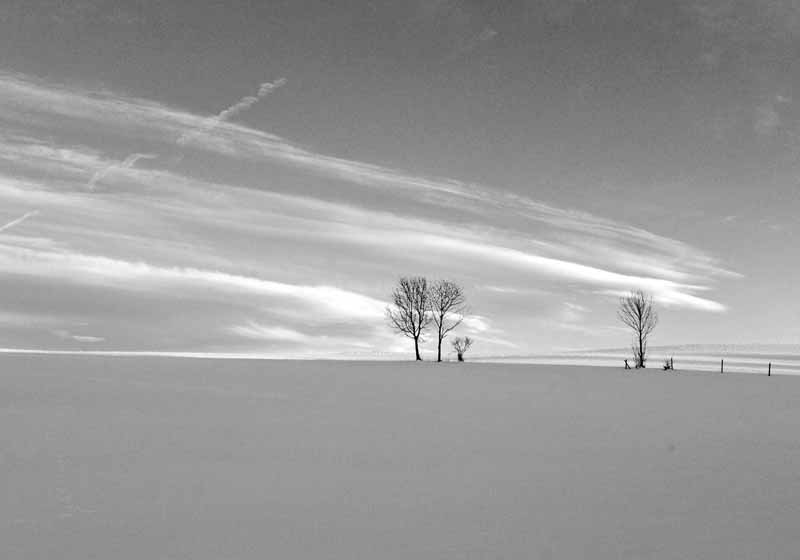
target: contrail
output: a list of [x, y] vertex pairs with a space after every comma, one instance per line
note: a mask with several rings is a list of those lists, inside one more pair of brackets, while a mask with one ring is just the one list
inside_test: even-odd
[[125, 158], [122, 162], [117, 163], [113, 163], [102, 169], [94, 173], [87, 186], [90, 190], [94, 190], [98, 182], [106, 176], [112, 171], [116, 169], [126, 169], [130, 168], [142, 159], [154, 159], [158, 157], [156, 154], [134, 153]]
[[266, 82], [261, 84], [256, 95], [243, 97], [238, 102], [222, 111], [213, 117], [209, 118], [203, 126], [201, 131], [190, 131], [183, 134], [178, 138], [177, 143], [182, 146], [193, 136], [201, 132], [208, 132], [212, 130], [220, 123], [229, 120], [240, 113], [250, 108], [260, 100], [287, 83], [286, 78], [281, 78], [273, 82]]
[[0, 227], [0, 232], [3, 232], [14, 227], [15, 226], [21, 223], [27, 219], [38, 214], [38, 211], [31, 211], [14, 220], [11, 221]]
[[243, 98], [237, 103], [217, 115], [216, 121], [226, 121], [243, 111], [250, 108], [261, 99], [265, 97], [277, 89], [283, 86], [288, 81], [284, 78], [280, 78], [273, 83], [267, 82], [260, 85], [258, 92], [256, 96], [247, 96]]

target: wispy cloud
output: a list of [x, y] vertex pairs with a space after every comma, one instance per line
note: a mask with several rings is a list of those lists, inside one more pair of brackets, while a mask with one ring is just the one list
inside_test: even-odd
[[68, 330], [64, 329], [58, 329], [51, 331], [54, 335], [64, 340], [68, 340], [85, 343], [97, 343], [105, 341], [104, 337], [93, 336], [89, 335], [80, 335], [74, 334]]
[[178, 144], [183, 145], [194, 135], [210, 132], [221, 123], [229, 120], [253, 106], [261, 100], [279, 88], [284, 86], [288, 81], [284, 78], [280, 78], [273, 82], [266, 82], [261, 84], [256, 95], [244, 97], [231, 106], [223, 110], [215, 116], [204, 121], [201, 130], [193, 132], [187, 132], [181, 135], [177, 140]]
[[202, 290], [213, 289], [229, 292], [276, 298], [289, 298], [299, 303], [304, 303], [335, 317], [362, 319], [383, 318], [384, 303], [358, 293], [329, 286], [297, 285], [266, 280], [259, 278], [217, 271], [192, 268], [166, 267], [105, 257], [69, 252], [46, 251], [16, 247], [0, 244], [0, 263], [5, 271], [12, 273], [54, 278], [73, 283], [112, 284], [125, 290], [170, 289], [180, 286]]
[[123, 170], [131, 168], [139, 161], [143, 159], [156, 159], [158, 156], [154, 154], [139, 153], [135, 153], [126, 157], [123, 161], [112, 164], [94, 173], [87, 185], [88, 190], [94, 190], [99, 182], [110, 173], [116, 170]]
[[[58, 114], [87, 121], [101, 121], [105, 126], [129, 128], [133, 124], [145, 128], [151, 137], [158, 131], [166, 141], [176, 131], [185, 138], [184, 143], [198, 149], [229, 157], [276, 162], [298, 167], [323, 177], [346, 181], [370, 189], [380, 189], [395, 196], [414, 197], [416, 205], [420, 198], [431, 205], [450, 207], [482, 217], [490, 211], [502, 216], [506, 224], [513, 215], [520, 224], [521, 233], [528, 235], [531, 222], [574, 233], [579, 236], [616, 242], [633, 247], [635, 251], [652, 255], [660, 261], [665, 253], [679, 255], [682, 262], [690, 262], [710, 274], [725, 273], [714, 261], [699, 251], [681, 242], [638, 228], [578, 211], [559, 208], [519, 195], [463, 181], [421, 176], [386, 167], [328, 155], [303, 148], [277, 136], [250, 128], [222, 121], [214, 121], [215, 125], [208, 130], [208, 119], [140, 99], [106, 95], [98, 97], [85, 90], [47, 85], [15, 75], [0, 75], [0, 93], [28, 110]], [[3, 105], [0, 101], [0, 116], [3, 116]], [[15, 118], [15, 114], [5, 114], [6, 118]], [[205, 131], [197, 135], [190, 135], [194, 131]]]
[[[210, 132], [221, 123], [230, 119], [253, 106], [260, 100], [287, 83], [286, 78], [281, 78], [273, 82], [265, 82], [260, 85], [256, 96], [246, 96], [233, 105], [225, 109], [215, 116], [206, 120], [203, 124], [201, 131], [185, 132], [178, 138], [177, 143], [182, 146], [194, 135]], [[132, 167], [139, 161], [143, 159], [156, 159], [159, 155], [142, 153], [133, 153], [125, 158], [122, 162], [109, 165], [93, 174], [87, 186], [89, 190], [94, 190], [98, 182], [111, 172], [117, 169], [127, 169]]]
[[87, 335], [72, 335], [72, 339], [79, 342], [83, 342], [94, 343], [106, 341], [104, 337], [91, 336]]
[[[651, 290], [660, 303], [714, 313], [726, 309], [710, 288], [730, 274], [714, 257], [691, 245], [614, 220], [551, 205], [511, 192], [458, 180], [428, 176], [322, 153], [271, 134], [224, 120], [253, 105], [247, 98], [211, 119], [142, 99], [44, 83], [25, 76], [0, 73], [0, 120], [25, 134], [0, 134], [0, 202], [12, 216], [36, 207], [49, 218], [36, 223], [38, 239], [6, 234], [0, 243], [0, 268], [14, 276], [36, 278], [65, 290], [115, 290], [120, 300], [152, 301], [191, 298], [230, 315], [213, 327], [224, 342], [255, 345], [294, 339], [310, 346], [324, 338], [321, 325], [366, 324], [371, 351], [395, 347], [376, 335], [383, 328], [383, 300], [395, 275], [406, 271], [450, 275], [472, 285], [478, 318], [469, 334], [496, 340], [503, 325], [492, 316], [492, 306], [506, 311], [522, 297], [539, 300], [595, 290], [620, 293], [635, 286]], [[184, 138], [182, 151], [210, 162], [186, 171], [155, 155], [175, 152], [175, 138]], [[343, 348], [362, 348], [363, 331], [339, 345]], [[86, 146], [72, 139], [93, 142], [95, 130], [102, 130], [103, 146]], [[121, 340], [114, 332], [98, 331], [110, 340]], [[285, 167], [279, 173], [269, 174], [277, 163]], [[324, 286], [307, 279], [325, 277]], [[240, 173], [242, 166], [259, 172]]]
[[53, 326], [60, 325], [64, 322], [64, 318], [53, 315], [27, 312], [18, 312], [0, 311], [0, 326], [26, 327]]
[[463, 328], [471, 334], [483, 334], [492, 331], [491, 321], [487, 317], [479, 315], [468, 315], [463, 318], [462, 323]]
[[[570, 234], [557, 242], [539, 244], [545, 252], [531, 250], [532, 245], [521, 233], [493, 226], [467, 228], [311, 198], [261, 191], [245, 196], [247, 189], [208, 183], [156, 169], [135, 169], [130, 165], [118, 165], [110, 180], [119, 179], [180, 197], [183, 217], [192, 220], [213, 220], [216, 224], [253, 233], [260, 231], [282, 235], [292, 234], [304, 238], [315, 237], [321, 241], [373, 246], [400, 256], [406, 246], [422, 247], [427, 258], [460, 255], [460, 261], [480, 262], [599, 287], [639, 287], [653, 291], [660, 301], [701, 310], [722, 311], [725, 307], [712, 300], [692, 295], [699, 284], [685, 282], [698, 275], [701, 284], [709, 279], [704, 276], [725, 273], [708, 257], [685, 244], [587, 214], [558, 209], [513, 195], [506, 195], [509, 202], [493, 200], [487, 204], [501, 205], [516, 201], [517, 212]], [[491, 199], [490, 191], [451, 182], [429, 181], [431, 189], [448, 189], [454, 197], [467, 196], [473, 200]], [[218, 193], [235, 196], [245, 204], [234, 207], [235, 217], [215, 203]], [[602, 262], [623, 265], [637, 273], [597, 266]], [[156, 201], [155, 212], [164, 212], [166, 200], [161, 196]], [[261, 226], [265, 212], [274, 216], [269, 225]], [[398, 176], [397, 180], [417, 184], [413, 176]], [[188, 203], [204, 191], [208, 197], [193, 204]], [[250, 207], [259, 208], [250, 221], [246, 219]], [[131, 156], [126, 162], [135, 162], [137, 156]], [[388, 173], [379, 167], [375, 174]]]
[[313, 338], [298, 331], [289, 328], [277, 326], [265, 326], [253, 322], [243, 325], [238, 325], [234, 326], [229, 329], [233, 334], [247, 338], [257, 340], [298, 343], [308, 343]]
[[362, 332], [362, 338], [358, 339], [340, 335], [323, 333], [308, 334], [297, 329], [282, 325], [274, 324], [264, 324], [254, 321], [249, 321], [245, 323], [229, 327], [228, 332], [238, 337], [280, 348], [288, 346], [309, 356], [319, 353], [329, 356], [331, 351], [336, 352], [344, 348], [348, 348], [350, 352], [363, 352], [387, 345], [387, 340], [367, 331]]
[[31, 211], [1, 226], [0, 227], [0, 233], [8, 230], [23, 222], [29, 218], [38, 214], [38, 211]]
[[660, 302], [703, 310], [719, 312], [725, 310], [725, 306], [717, 302], [690, 294], [697, 287], [658, 278], [622, 274], [600, 268], [563, 260], [550, 258], [524, 252], [519, 250], [441, 237], [426, 236], [419, 239], [420, 246], [434, 248], [513, 266], [527, 268], [552, 277], [570, 280], [596, 286], [611, 286], [627, 288], [641, 288], [652, 292]]
[[[638, 287], [652, 291], [661, 302], [708, 311], [723, 311], [725, 306], [711, 300], [693, 295], [698, 285], [677, 282], [663, 277], [626, 274], [569, 260], [545, 256], [515, 247], [516, 243], [505, 232], [482, 229], [477, 231], [462, 227], [444, 225], [420, 219], [397, 216], [389, 213], [365, 210], [352, 206], [275, 193], [259, 193], [261, 207], [269, 208], [278, 215], [283, 215], [281, 229], [276, 234], [285, 235], [290, 227], [296, 229], [297, 235], [323, 242], [373, 247], [384, 254], [392, 254], [398, 259], [403, 259], [408, 247], [417, 247], [421, 259], [430, 260], [454, 259], [458, 262], [469, 262], [481, 269], [517, 271], [599, 287], [608, 286], [623, 289]], [[237, 211], [238, 219], [232, 216], [225, 227], [242, 228], [253, 236], [261, 227], [258, 223], [240, 222], [244, 215]], [[148, 175], [157, 184], [171, 184], [174, 189], [187, 180], [168, 174], [164, 177]], [[203, 184], [196, 181], [190, 185], [212, 192], [219, 190], [220, 186]], [[185, 208], [185, 214], [190, 220], [195, 213], [202, 219], [205, 214], [196, 210], [192, 205]], [[223, 219], [225, 213], [218, 211], [213, 216]], [[273, 231], [268, 225], [265, 234]]]
[[259, 101], [277, 89], [285, 85], [288, 81], [284, 78], [280, 78], [274, 82], [265, 82], [260, 85], [256, 96], [247, 96], [243, 98], [238, 102], [230, 107], [220, 112], [215, 119], [217, 121], [225, 121], [230, 119], [253, 106]]

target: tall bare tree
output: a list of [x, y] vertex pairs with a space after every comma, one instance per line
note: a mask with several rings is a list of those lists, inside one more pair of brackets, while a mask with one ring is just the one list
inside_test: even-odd
[[432, 319], [430, 311], [430, 292], [427, 279], [423, 277], [402, 277], [392, 293], [392, 305], [388, 306], [386, 310], [387, 317], [392, 327], [398, 332], [414, 340], [416, 361], [422, 360], [419, 350], [419, 343], [424, 340], [424, 332], [430, 324]]
[[635, 290], [620, 299], [620, 305], [617, 313], [619, 320], [634, 331], [634, 337], [633, 350], [636, 368], [645, 368], [648, 338], [658, 324], [658, 315], [654, 308], [652, 296], [641, 290]]
[[430, 306], [433, 323], [436, 327], [438, 340], [438, 348], [437, 361], [442, 362], [442, 342], [450, 332], [461, 324], [465, 310], [465, 296], [460, 286], [454, 282], [446, 280], [434, 282], [430, 289]]
[[471, 346], [473, 344], [473, 340], [468, 337], [463, 338], [457, 337], [452, 341], [453, 348], [456, 350], [458, 362], [464, 362], [464, 355]]

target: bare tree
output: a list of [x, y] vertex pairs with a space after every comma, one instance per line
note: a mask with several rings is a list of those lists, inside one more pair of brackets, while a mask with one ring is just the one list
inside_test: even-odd
[[648, 339], [658, 323], [658, 316], [654, 308], [652, 296], [640, 290], [635, 290], [621, 298], [617, 316], [623, 323], [634, 331], [634, 340], [632, 348], [634, 355], [636, 369], [645, 367]]
[[462, 288], [452, 281], [442, 280], [433, 284], [430, 289], [430, 306], [432, 318], [437, 330], [438, 344], [437, 362], [442, 362], [442, 342], [450, 332], [461, 324], [465, 310], [465, 297]]
[[457, 337], [452, 341], [452, 345], [457, 354], [458, 361], [463, 363], [464, 359], [464, 355], [471, 346], [473, 344], [473, 340], [468, 337], [463, 338]]
[[429, 325], [432, 319], [430, 312], [430, 293], [427, 279], [423, 277], [402, 277], [392, 294], [392, 300], [393, 306], [388, 306], [386, 310], [387, 317], [393, 328], [400, 333], [414, 340], [416, 360], [422, 360], [419, 350], [419, 343], [424, 340], [424, 332]]

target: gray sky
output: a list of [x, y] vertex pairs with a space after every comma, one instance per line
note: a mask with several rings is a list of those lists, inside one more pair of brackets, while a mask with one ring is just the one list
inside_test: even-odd
[[61, 1], [11, 0], [0, 7], [0, 346], [17, 348], [256, 353], [277, 356], [374, 356], [381, 352], [409, 352], [409, 343], [388, 330], [382, 312], [393, 284], [401, 273], [451, 278], [466, 287], [472, 311], [459, 333], [476, 337], [476, 354], [510, 354], [627, 345], [628, 336], [614, 318], [617, 295], [634, 286], [655, 294], [663, 317], [653, 343], [797, 343], [800, 336], [797, 243], [799, 120], [795, 91], [800, 74], [800, 5], [792, 0], [576, 1], [564, 0], [485, 2], [461, 0], [327, 2]]

